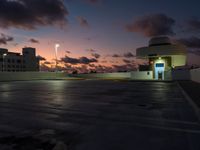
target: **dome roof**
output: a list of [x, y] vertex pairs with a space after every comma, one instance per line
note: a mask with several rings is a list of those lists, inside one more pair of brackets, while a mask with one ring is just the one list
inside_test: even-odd
[[166, 45], [171, 45], [171, 42], [169, 38], [167, 37], [156, 37], [152, 38], [149, 42], [149, 46], [153, 46]]

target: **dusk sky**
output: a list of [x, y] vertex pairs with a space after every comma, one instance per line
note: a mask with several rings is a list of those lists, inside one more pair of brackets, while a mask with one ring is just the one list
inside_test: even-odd
[[61, 43], [58, 54], [61, 63], [65, 64], [65, 67], [81, 67], [86, 68], [88, 67], [101, 69], [122, 68], [133, 68], [142, 61], [135, 59], [136, 48], [140, 47], [147, 46], [150, 38], [156, 36], [165, 35], [169, 36], [172, 40], [187, 45], [189, 54], [188, 64], [193, 64], [200, 65], [200, 12], [199, 8], [200, 4], [199, 0], [111, 0], [26, 0], [0, 0], [0, 47], [9, 49], [10, 51], [21, 52], [22, 46], [35, 47], [37, 50], [37, 54], [47, 59], [43, 63], [48, 64], [55, 58], [54, 43]]

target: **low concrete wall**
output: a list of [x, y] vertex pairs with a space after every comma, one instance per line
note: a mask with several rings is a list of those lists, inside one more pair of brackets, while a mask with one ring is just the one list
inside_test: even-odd
[[119, 73], [96, 73], [86, 74], [82, 74], [70, 75], [73, 77], [88, 78], [94, 78], [92, 79], [97, 78], [105, 79], [107, 78], [109, 79], [110, 77], [110, 79], [114, 78], [121, 79], [125, 79], [129, 78], [127, 79], [131, 78], [131, 73], [129, 72], [125, 72], [121, 73], [121, 72]]
[[190, 70], [173, 70], [172, 73], [172, 79], [175, 80], [190, 80], [191, 79], [190, 74]]
[[153, 71], [132, 71], [131, 74], [131, 79], [134, 80], [153, 80]]
[[172, 74], [171, 70], [169, 71], [165, 71], [164, 74], [165, 80], [171, 81], [172, 79]]
[[100, 73], [88, 74], [84, 74], [70, 75], [73, 77], [88, 78], [93, 78], [108, 79], [125, 79], [140, 80], [152, 80], [153, 78], [153, 72], [151, 71], [141, 71], [143, 72], [137, 71], [131, 71], [133, 72], [113, 73]]
[[199, 82], [200, 84], [200, 68], [196, 69], [194, 69], [190, 70], [190, 77], [192, 81]]
[[68, 76], [66, 73], [62, 73], [58, 72], [59, 73], [51, 72], [1, 72], [0, 75], [0, 81], [8, 81], [25, 80], [40, 80], [51, 79], [55, 79], [64, 78]]
[[[86, 74], [68, 75], [67, 73], [63, 73], [59, 72], [58, 73], [52, 72], [0, 72], [0, 81], [8, 81], [27, 80], [39, 80], [64, 79], [72, 77], [87, 78], [91, 78], [96, 79], [94, 78], [105, 79], [123, 79], [142, 80], [153, 80], [153, 72], [151, 71], [132, 71], [132, 72], [112, 73], [102, 73]], [[190, 70], [173, 70], [172, 73], [172, 80], [191, 80], [200, 83], [200, 68], [196, 69]], [[170, 76], [171, 72], [169, 72], [169, 76]], [[169, 80], [171, 78], [167, 79]]]

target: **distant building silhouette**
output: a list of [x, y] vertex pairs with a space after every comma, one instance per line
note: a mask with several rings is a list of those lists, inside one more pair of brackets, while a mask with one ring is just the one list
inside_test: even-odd
[[0, 48], [0, 71], [5, 72], [16, 72], [33, 71], [39, 71], [39, 61], [36, 56], [36, 52], [35, 48], [27, 47], [22, 49], [22, 56], [20, 53], [10, 52], [9, 53], [8, 49]]

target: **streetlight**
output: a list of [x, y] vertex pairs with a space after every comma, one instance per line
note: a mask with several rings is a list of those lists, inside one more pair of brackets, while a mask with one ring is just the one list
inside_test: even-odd
[[56, 73], [58, 70], [58, 48], [61, 46], [59, 44], [55, 44], [55, 49], [56, 61]]
[[4, 59], [7, 55], [5, 52], [3, 55], [3, 67], [2, 65], [3, 73], [5, 68], [4, 69], [5, 62], [4, 64]]

